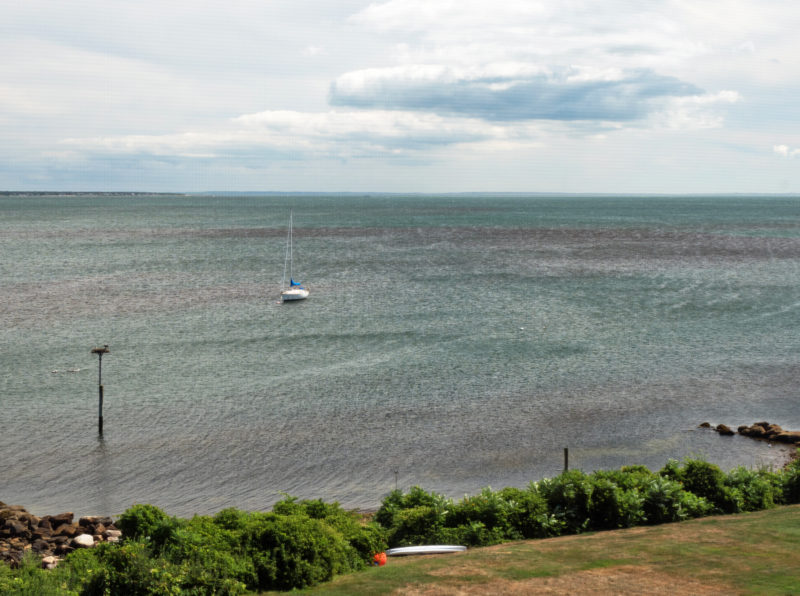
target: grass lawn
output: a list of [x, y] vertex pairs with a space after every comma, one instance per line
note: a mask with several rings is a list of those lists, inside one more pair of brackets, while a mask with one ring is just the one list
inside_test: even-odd
[[790, 506], [754, 513], [706, 518], [680, 523], [505, 544], [484, 548], [476, 548], [461, 554], [390, 558], [386, 566], [338, 578], [315, 588], [292, 593], [318, 595], [395, 594], [443, 595], [450, 594], [667, 594], [671, 595], [692, 594], [800, 594], [800, 506]]

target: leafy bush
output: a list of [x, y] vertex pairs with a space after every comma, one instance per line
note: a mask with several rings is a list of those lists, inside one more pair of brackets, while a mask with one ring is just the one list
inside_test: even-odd
[[[375, 553], [385, 550], [387, 545], [385, 531], [375, 524], [362, 524], [357, 513], [344, 510], [338, 503], [327, 503], [319, 499], [298, 501], [295, 497], [287, 497], [273, 506], [273, 513], [288, 515], [304, 515], [310, 518], [322, 520], [326, 523], [340, 532], [343, 536], [357, 552], [362, 562], [366, 565], [370, 565]], [[358, 568], [359, 564], [354, 561], [353, 568]]]
[[646, 523], [655, 524], [674, 522], [705, 515], [711, 510], [711, 505], [703, 498], [685, 491], [680, 483], [667, 477], [655, 476], [650, 481], [644, 492], [643, 509]]
[[565, 531], [569, 533], [579, 533], [586, 530], [590, 524], [589, 514], [592, 489], [592, 485], [587, 475], [579, 470], [569, 470], [551, 479], [544, 479], [537, 484], [537, 488], [545, 499], [551, 514], [564, 523]]
[[590, 527], [594, 529], [610, 529], [631, 527], [641, 522], [645, 516], [642, 506], [644, 499], [636, 488], [625, 490], [607, 478], [591, 476], [592, 488], [589, 510]]
[[256, 587], [261, 590], [287, 590], [306, 587], [331, 579], [335, 574], [353, 570], [350, 564], [354, 559], [353, 549], [339, 533], [322, 521], [299, 515], [286, 516], [273, 514], [268, 514], [254, 519], [245, 532], [245, 541], [253, 555], [253, 559], [258, 580]]
[[798, 449], [798, 457], [788, 464], [783, 470], [780, 476], [782, 487], [782, 502], [786, 504], [795, 504], [800, 503], [800, 449]]
[[514, 533], [524, 538], [542, 538], [560, 535], [563, 530], [563, 525], [550, 515], [546, 501], [539, 491], [535, 483], [531, 483], [526, 490], [515, 488], [505, 488], [500, 491], [502, 498], [506, 500], [509, 506], [508, 521]]
[[698, 459], [686, 459], [681, 468], [673, 459], [663, 471], [666, 476], [677, 480], [682, 483], [685, 490], [699, 497], [706, 499], [714, 508], [716, 513], [736, 513], [742, 511], [744, 499], [737, 488], [725, 485], [725, 475], [718, 466]]
[[147, 542], [136, 540], [130, 540], [122, 545], [103, 543], [92, 549], [80, 550], [70, 554], [66, 560], [67, 565], [74, 568], [86, 570], [79, 587], [79, 593], [83, 596], [103, 596], [107, 594], [125, 594], [133, 596], [155, 594], [181, 594], [182, 569], [163, 559], [151, 557]]
[[169, 516], [156, 506], [145, 504], [136, 504], [124, 512], [116, 522], [116, 526], [122, 531], [124, 536], [128, 538], [142, 538], [150, 536], [161, 526], [169, 520]]
[[465, 497], [459, 502], [453, 505], [446, 518], [446, 526], [451, 527], [464, 527], [466, 531], [464, 541], [469, 545], [485, 545], [497, 543], [506, 540], [522, 538], [522, 534], [512, 525], [512, 519], [514, 515], [514, 506], [500, 493], [494, 492], [489, 488], [485, 488], [478, 495]]
[[725, 479], [725, 485], [740, 498], [739, 511], [757, 511], [770, 508], [775, 505], [775, 495], [779, 488], [769, 479], [773, 475], [763, 469], [754, 471], [740, 466], [729, 472]]

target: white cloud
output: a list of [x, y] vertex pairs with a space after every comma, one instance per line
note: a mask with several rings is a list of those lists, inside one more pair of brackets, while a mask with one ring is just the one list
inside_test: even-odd
[[773, 152], [781, 156], [786, 157], [792, 158], [796, 156], [800, 156], [800, 148], [796, 148], [792, 149], [788, 145], [782, 144], [773, 146]]

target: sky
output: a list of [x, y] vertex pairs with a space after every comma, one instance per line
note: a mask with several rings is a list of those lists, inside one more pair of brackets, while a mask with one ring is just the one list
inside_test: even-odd
[[0, 190], [193, 192], [204, 191], [727, 193], [800, 193], [800, 6], [793, 0], [219, 0], [4, 0], [0, 10]]

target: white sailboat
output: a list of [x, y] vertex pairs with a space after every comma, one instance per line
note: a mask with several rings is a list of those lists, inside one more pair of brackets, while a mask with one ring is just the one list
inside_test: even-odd
[[[300, 300], [307, 298], [310, 292], [300, 284], [294, 281], [292, 272], [293, 256], [292, 252], [293, 244], [293, 217], [291, 209], [290, 211], [289, 226], [288, 230], [283, 278], [281, 285], [281, 302]], [[286, 284], [288, 270], [289, 285]]]

